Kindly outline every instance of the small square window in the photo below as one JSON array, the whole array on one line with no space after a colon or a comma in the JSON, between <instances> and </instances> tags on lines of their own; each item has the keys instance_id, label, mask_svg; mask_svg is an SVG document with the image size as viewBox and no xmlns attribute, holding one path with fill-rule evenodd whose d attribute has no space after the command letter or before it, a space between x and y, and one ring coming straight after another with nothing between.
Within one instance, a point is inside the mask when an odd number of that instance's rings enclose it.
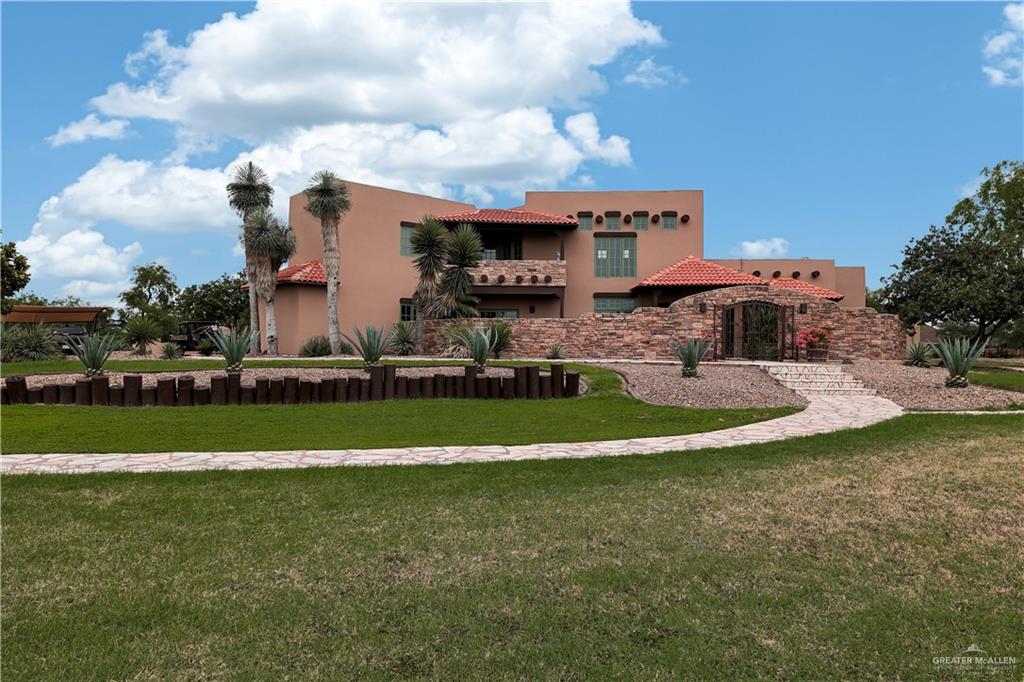
<instances>
[{"instance_id":1,"label":"small square window","mask_svg":"<svg viewBox=\"0 0 1024 682\"><path fill-rule=\"evenodd\" d=\"M662 223L663 229L668 230L675 230L677 227L677 215L662 215Z\"/></svg>"},{"instance_id":2,"label":"small square window","mask_svg":"<svg viewBox=\"0 0 1024 682\"><path fill-rule=\"evenodd\" d=\"M416 308L414 303L410 301L400 301L400 321L416 321Z\"/></svg>"},{"instance_id":3,"label":"small square window","mask_svg":"<svg viewBox=\"0 0 1024 682\"><path fill-rule=\"evenodd\" d=\"M635 229L639 231L647 230L648 226L649 216L646 214L639 215L634 215L634 220L633 224Z\"/></svg>"},{"instance_id":4,"label":"small square window","mask_svg":"<svg viewBox=\"0 0 1024 682\"><path fill-rule=\"evenodd\" d=\"M592 225L593 217L590 215L580 215L578 219L579 221L579 230L586 231L592 230Z\"/></svg>"},{"instance_id":5,"label":"small square window","mask_svg":"<svg viewBox=\"0 0 1024 682\"><path fill-rule=\"evenodd\" d=\"M616 231L620 230L621 217L617 214L612 215L610 214L606 214L606 230L611 231Z\"/></svg>"}]
</instances>

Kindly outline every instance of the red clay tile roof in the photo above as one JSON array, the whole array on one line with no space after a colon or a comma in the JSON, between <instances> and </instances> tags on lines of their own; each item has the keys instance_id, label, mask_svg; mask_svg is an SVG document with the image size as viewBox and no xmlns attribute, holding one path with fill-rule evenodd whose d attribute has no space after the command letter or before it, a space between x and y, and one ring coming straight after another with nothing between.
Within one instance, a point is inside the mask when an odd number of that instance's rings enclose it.
<instances>
[{"instance_id":1,"label":"red clay tile roof","mask_svg":"<svg viewBox=\"0 0 1024 682\"><path fill-rule=\"evenodd\" d=\"M690 256L654 274L637 284L634 288L651 287L761 285L767 284L764 280L749 274L740 272L727 267Z\"/></svg>"},{"instance_id":2,"label":"red clay tile roof","mask_svg":"<svg viewBox=\"0 0 1024 682\"><path fill-rule=\"evenodd\" d=\"M843 300L844 295L839 293L801 280L790 278L781 277L773 279L769 282L770 286L776 286L794 290L810 295L835 301Z\"/></svg>"},{"instance_id":3,"label":"red clay tile roof","mask_svg":"<svg viewBox=\"0 0 1024 682\"><path fill-rule=\"evenodd\" d=\"M569 225L578 225L578 219L535 211L519 209L482 209L474 212L464 212L437 216L439 221L449 223L501 223L524 224Z\"/></svg>"},{"instance_id":4,"label":"red clay tile roof","mask_svg":"<svg viewBox=\"0 0 1024 682\"><path fill-rule=\"evenodd\" d=\"M288 266L278 272L277 279L278 282L326 285L327 279L321 261L317 260L313 260Z\"/></svg>"}]
</instances>

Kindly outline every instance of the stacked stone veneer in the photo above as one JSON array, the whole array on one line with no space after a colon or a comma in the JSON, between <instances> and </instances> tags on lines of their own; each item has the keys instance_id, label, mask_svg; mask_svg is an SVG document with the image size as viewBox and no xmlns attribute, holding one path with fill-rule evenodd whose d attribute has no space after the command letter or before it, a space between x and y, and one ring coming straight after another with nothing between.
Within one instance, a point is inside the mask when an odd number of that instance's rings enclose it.
<instances>
[{"instance_id":1,"label":"stacked stone veneer","mask_svg":"<svg viewBox=\"0 0 1024 682\"><path fill-rule=\"evenodd\" d=\"M897 316L878 313L872 308L842 308L833 302L796 291L764 286L740 286L717 289L680 299L667 308L639 308L628 314L607 314L587 313L577 318L523 318L508 320L512 327L512 346L506 355L524 357L544 357L552 345L561 345L565 358L676 359L669 345L672 337L711 336L715 331L715 309L734 303L754 300L794 306L794 332L809 326L830 326L835 332L830 351L830 359L900 359L905 353L906 337ZM437 352L443 345L437 332L444 322L426 322L424 339L426 352ZM800 304L807 304L807 313L799 313ZM706 304L706 312L700 312L701 303Z\"/></svg>"},{"instance_id":2,"label":"stacked stone veneer","mask_svg":"<svg viewBox=\"0 0 1024 682\"><path fill-rule=\"evenodd\" d=\"M562 260L484 260L479 267L472 269L475 286L551 286L562 287L566 286L566 261Z\"/></svg>"}]
</instances>

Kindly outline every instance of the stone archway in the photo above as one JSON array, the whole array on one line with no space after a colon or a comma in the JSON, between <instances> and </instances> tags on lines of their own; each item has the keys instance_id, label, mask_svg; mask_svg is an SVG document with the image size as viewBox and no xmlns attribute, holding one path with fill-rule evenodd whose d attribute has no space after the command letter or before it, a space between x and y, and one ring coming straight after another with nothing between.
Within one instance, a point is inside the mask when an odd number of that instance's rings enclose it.
<instances>
[{"instance_id":1,"label":"stone archway","mask_svg":"<svg viewBox=\"0 0 1024 682\"><path fill-rule=\"evenodd\" d=\"M720 359L740 358L754 360L782 360L792 356L794 307L763 300L747 300L716 307L716 357Z\"/></svg>"}]
</instances>

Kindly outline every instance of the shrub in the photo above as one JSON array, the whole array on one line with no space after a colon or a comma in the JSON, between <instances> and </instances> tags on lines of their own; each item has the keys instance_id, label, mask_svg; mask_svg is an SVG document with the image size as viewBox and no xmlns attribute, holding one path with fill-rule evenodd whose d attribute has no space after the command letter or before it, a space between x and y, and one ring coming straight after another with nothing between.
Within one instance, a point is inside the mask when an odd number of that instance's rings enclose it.
<instances>
[{"instance_id":1,"label":"shrub","mask_svg":"<svg viewBox=\"0 0 1024 682\"><path fill-rule=\"evenodd\" d=\"M254 331L244 328L240 331L234 328L226 335L219 329L208 333L209 337L216 346L226 362L228 372L241 372L243 368L243 361L248 351Z\"/></svg>"},{"instance_id":2,"label":"shrub","mask_svg":"<svg viewBox=\"0 0 1024 682\"><path fill-rule=\"evenodd\" d=\"M440 329L440 335L445 340L446 346L441 351L441 355L448 357L467 357L467 350L463 341L465 334L469 331L469 327L465 321L460 320L448 324Z\"/></svg>"},{"instance_id":3,"label":"shrub","mask_svg":"<svg viewBox=\"0 0 1024 682\"><path fill-rule=\"evenodd\" d=\"M796 346L801 348L814 347L824 347L831 343L833 339L833 330L828 327L815 327L811 326L800 329L797 333L795 342Z\"/></svg>"},{"instance_id":4,"label":"shrub","mask_svg":"<svg viewBox=\"0 0 1024 682\"><path fill-rule=\"evenodd\" d=\"M200 354L207 357L211 356L217 349L216 345L210 338L204 337L197 344L197 349Z\"/></svg>"},{"instance_id":5,"label":"shrub","mask_svg":"<svg viewBox=\"0 0 1024 682\"><path fill-rule=\"evenodd\" d=\"M182 357L184 353L183 349L176 343L173 342L163 343L161 350L161 358L165 360L173 360Z\"/></svg>"},{"instance_id":6,"label":"shrub","mask_svg":"<svg viewBox=\"0 0 1024 682\"><path fill-rule=\"evenodd\" d=\"M500 358L502 353L506 351L511 345L511 325L504 321L496 321L490 326L491 342L491 351L495 358Z\"/></svg>"},{"instance_id":7,"label":"shrub","mask_svg":"<svg viewBox=\"0 0 1024 682\"><path fill-rule=\"evenodd\" d=\"M101 336L96 334L89 334L83 337L67 337L67 342L70 346L74 355L81 361L85 368L85 376L90 377L104 374L104 365L113 351L116 344L116 339L110 335Z\"/></svg>"},{"instance_id":8,"label":"shrub","mask_svg":"<svg viewBox=\"0 0 1024 682\"><path fill-rule=\"evenodd\" d=\"M687 377L694 377L698 376L698 367L708 347L708 343L705 339L684 337L680 339L672 339L671 346L674 351L683 365L682 372L682 376Z\"/></svg>"},{"instance_id":9,"label":"shrub","mask_svg":"<svg viewBox=\"0 0 1024 682\"><path fill-rule=\"evenodd\" d=\"M931 345L947 370L949 374L945 382L946 386L952 388L962 388L968 385L967 375L984 351L988 343L987 339L979 340L972 345L966 337L951 337L940 341Z\"/></svg>"},{"instance_id":10,"label":"shrub","mask_svg":"<svg viewBox=\"0 0 1024 682\"><path fill-rule=\"evenodd\" d=\"M546 357L548 359L561 359L564 357L563 350L562 346L557 344L551 346Z\"/></svg>"},{"instance_id":11,"label":"shrub","mask_svg":"<svg viewBox=\"0 0 1024 682\"><path fill-rule=\"evenodd\" d=\"M921 367L930 367L935 356L935 352L931 344L918 341L908 344L905 357L904 364L908 366Z\"/></svg>"},{"instance_id":12,"label":"shrub","mask_svg":"<svg viewBox=\"0 0 1024 682\"><path fill-rule=\"evenodd\" d=\"M302 345L299 351L299 357L318 357L329 356L331 352L329 337L321 335L308 338Z\"/></svg>"},{"instance_id":13,"label":"shrub","mask_svg":"<svg viewBox=\"0 0 1024 682\"><path fill-rule=\"evenodd\" d=\"M147 354L149 345L159 339L161 334L161 326L155 321L142 315L137 315L128 319L124 326L124 336L131 345L135 346L136 350L136 354L143 355Z\"/></svg>"},{"instance_id":14,"label":"shrub","mask_svg":"<svg viewBox=\"0 0 1024 682\"><path fill-rule=\"evenodd\" d=\"M352 345L363 360L364 370L379 364L382 357L390 349L390 335L371 324L366 326L364 331L354 327L355 338L343 335L346 341Z\"/></svg>"},{"instance_id":15,"label":"shrub","mask_svg":"<svg viewBox=\"0 0 1024 682\"><path fill-rule=\"evenodd\" d=\"M416 332L414 324L410 321L398 321L392 329L390 340L392 349L394 353L404 356L410 355L416 350Z\"/></svg>"},{"instance_id":16,"label":"shrub","mask_svg":"<svg viewBox=\"0 0 1024 682\"><path fill-rule=\"evenodd\" d=\"M59 338L54 334L52 328L46 325L32 324L8 324L3 327L0 343L0 359L4 362L35 361L53 359L62 356Z\"/></svg>"},{"instance_id":17,"label":"shrub","mask_svg":"<svg viewBox=\"0 0 1024 682\"><path fill-rule=\"evenodd\" d=\"M486 364L492 352L492 339L491 330L467 329L462 337L461 342L480 373L484 373L486 368Z\"/></svg>"}]
</instances>

